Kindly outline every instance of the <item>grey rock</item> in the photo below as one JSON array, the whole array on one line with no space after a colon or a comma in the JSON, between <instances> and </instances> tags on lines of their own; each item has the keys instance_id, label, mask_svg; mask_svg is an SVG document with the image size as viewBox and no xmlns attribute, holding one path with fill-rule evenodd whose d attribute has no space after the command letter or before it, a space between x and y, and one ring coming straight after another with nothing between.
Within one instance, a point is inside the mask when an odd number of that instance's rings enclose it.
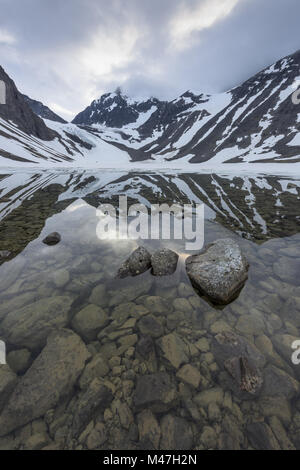
<instances>
[{"instance_id":1,"label":"grey rock","mask_svg":"<svg viewBox=\"0 0 300 470\"><path fill-rule=\"evenodd\" d=\"M160 450L189 450L193 448L194 440L193 434L191 426L188 421L178 417L170 415L166 415L168 416L164 416L161 422L161 439Z\"/></svg>"},{"instance_id":2,"label":"grey rock","mask_svg":"<svg viewBox=\"0 0 300 470\"><path fill-rule=\"evenodd\" d=\"M101 353L97 353L87 365L84 370L82 376L80 377L79 384L82 389L86 389L91 382L96 378L101 378L107 375L109 371L109 367L106 360Z\"/></svg>"},{"instance_id":3,"label":"grey rock","mask_svg":"<svg viewBox=\"0 0 300 470\"><path fill-rule=\"evenodd\" d=\"M72 390L79 376L84 368L86 360L89 358L89 354L84 344L78 335L69 330L64 329L59 331L52 332L47 340L47 344L43 350L26 373L19 381L8 401L0 417L0 436L3 436L20 427L32 421L45 415L48 410L55 407L63 397L67 396Z\"/></svg>"},{"instance_id":4,"label":"grey rock","mask_svg":"<svg viewBox=\"0 0 300 470\"><path fill-rule=\"evenodd\" d=\"M58 244L61 240L61 236L58 232L54 232L50 234L43 240L43 243L51 246L54 245Z\"/></svg>"},{"instance_id":5,"label":"grey rock","mask_svg":"<svg viewBox=\"0 0 300 470\"><path fill-rule=\"evenodd\" d=\"M108 323L108 317L106 313L102 308L95 305L90 304L76 314L72 321L72 326L77 333L85 340L89 342L95 340L100 330L105 327Z\"/></svg>"},{"instance_id":6,"label":"grey rock","mask_svg":"<svg viewBox=\"0 0 300 470\"><path fill-rule=\"evenodd\" d=\"M159 450L159 445L161 434L160 426L156 418L153 413L149 410L145 410L139 413L137 417L138 423L139 437L139 441L144 449L151 450Z\"/></svg>"},{"instance_id":7,"label":"grey rock","mask_svg":"<svg viewBox=\"0 0 300 470\"><path fill-rule=\"evenodd\" d=\"M143 274L140 278L133 283L132 278L118 280L117 284L116 281L111 285L112 289L111 294L111 298L108 306L116 306L122 303L130 302L143 295L147 294L151 288L153 283L153 278L146 274L144 277Z\"/></svg>"},{"instance_id":8,"label":"grey rock","mask_svg":"<svg viewBox=\"0 0 300 470\"><path fill-rule=\"evenodd\" d=\"M199 292L207 297L211 302L222 305L227 304L234 300L247 280L249 264L235 241L231 239L219 239L206 247L202 253L187 258L186 263L186 267L187 273L193 285Z\"/></svg>"},{"instance_id":9,"label":"grey rock","mask_svg":"<svg viewBox=\"0 0 300 470\"><path fill-rule=\"evenodd\" d=\"M185 364L177 373L177 378L181 380L183 382L191 386L196 389L199 387L201 377L200 372L196 368L189 364Z\"/></svg>"},{"instance_id":10,"label":"grey rock","mask_svg":"<svg viewBox=\"0 0 300 470\"><path fill-rule=\"evenodd\" d=\"M137 380L136 388L134 394L134 403L137 410L149 409L156 413L160 413L165 412L173 408L178 402L178 393L175 384L167 373L158 373L149 375L139 376Z\"/></svg>"},{"instance_id":11,"label":"grey rock","mask_svg":"<svg viewBox=\"0 0 300 470\"><path fill-rule=\"evenodd\" d=\"M87 447L89 450L93 450L98 448L102 446L107 440L107 434L105 426L103 423L97 423L95 427L89 435L86 442Z\"/></svg>"},{"instance_id":12,"label":"grey rock","mask_svg":"<svg viewBox=\"0 0 300 470\"><path fill-rule=\"evenodd\" d=\"M155 276L165 276L174 274L177 268L178 260L179 256L171 250L167 249L162 249L155 252L151 257L152 273Z\"/></svg>"},{"instance_id":13,"label":"grey rock","mask_svg":"<svg viewBox=\"0 0 300 470\"><path fill-rule=\"evenodd\" d=\"M136 276L145 272L149 270L151 266L151 256L147 249L140 247L134 251L127 260L123 263L118 272L117 277L122 278L129 276Z\"/></svg>"},{"instance_id":14,"label":"grey rock","mask_svg":"<svg viewBox=\"0 0 300 470\"><path fill-rule=\"evenodd\" d=\"M221 368L226 360L231 359L234 357L245 357L255 364L258 368L262 369L266 365L266 360L264 356L251 342L239 335L233 332L227 331L219 333L213 338L211 345L211 349L214 355L216 361Z\"/></svg>"},{"instance_id":15,"label":"grey rock","mask_svg":"<svg viewBox=\"0 0 300 470\"><path fill-rule=\"evenodd\" d=\"M229 386L233 392L241 398L254 398L260 394L263 383L263 377L262 373L249 358L243 357L235 357L231 359L227 359L224 364L224 368L228 373L230 378L229 381Z\"/></svg>"},{"instance_id":16,"label":"grey rock","mask_svg":"<svg viewBox=\"0 0 300 470\"><path fill-rule=\"evenodd\" d=\"M288 436L285 429L279 419L275 416L274 416L270 418L269 423L270 426L274 435L278 441L282 450L295 450L295 447L288 437Z\"/></svg>"},{"instance_id":17,"label":"grey rock","mask_svg":"<svg viewBox=\"0 0 300 470\"><path fill-rule=\"evenodd\" d=\"M139 341L136 348L138 354L140 354L143 359L148 359L151 354L155 353L155 347L153 339L151 336L143 336Z\"/></svg>"},{"instance_id":18,"label":"grey rock","mask_svg":"<svg viewBox=\"0 0 300 470\"><path fill-rule=\"evenodd\" d=\"M10 395L15 387L17 383L17 378L16 374L12 371L8 365L0 365L0 412L4 406L5 406Z\"/></svg>"},{"instance_id":19,"label":"grey rock","mask_svg":"<svg viewBox=\"0 0 300 470\"><path fill-rule=\"evenodd\" d=\"M110 389L105 386L105 382L95 378L88 388L80 398L73 413L73 420L71 428L71 437L78 437L93 418L96 410L104 410L111 402L113 397Z\"/></svg>"},{"instance_id":20,"label":"grey rock","mask_svg":"<svg viewBox=\"0 0 300 470\"><path fill-rule=\"evenodd\" d=\"M92 293L89 299L89 303L102 307L102 308L107 306L108 301L107 294L107 290L105 284L101 284L97 286L92 290Z\"/></svg>"},{"instance_id":21,"label":"grey rock","mask_svg":"<svg viewBox=\"0 0 300 470\"><path fill-rule=\"evenodd\" d=\"M177 369L183 364L187 363L189 359L189 351L187 346L177 334L172 333L165 336L156 341L156 345L158 346L159 353L161 357L165 359L166 363L173 368Z\"/></svg>"},{"instance_id":22,"label":"grey rock","mask_svg":"<svg viewBox=\"0 0 300 470\"><path fill-rule=\"evenodd\" d=\"M251 445L258 450L280 450L280 446L271 429L266 423L258 422L252 423L247 425L246 429L246 433Z\"/></svg>"},{"instance_id":23,"label":"grey rock","mask_svg":"<svg viewBox=\"0 0 300 470\"><path fill-rule=\"evenodd\" d=\"M284 282L298 286L299 284L300 258L293 258L281 257L273 264L273 270L276 275Z\"/></svg>"},{"instance_id":24,"label":"grey rock","mask_svg":"<svg viewBox=\"0 0 300 470\"><path fill-rule=\"evenodd\" d=\"M268 365L264 371L264 383L263 388L262 395L271 396L279 396L284 397L288 399L292 399L299 394L300 388L299 383L292 377L284 371L272 365Z\"/></svg>"},{"instance_id":25,"label":"grey rock","mask_svg":"<svg viewBox=\"0 0 300 470\"><path fill-rule=\"evenodd\" d=\"M11 351L7 356L7 362L13 371L17 374L21 374L25 372L29 367L30 366L32 361L31 358L31 354L29 350L25 349L21 349L19 350Z\"/></svg>"},{"instance_id":26,"label":"grey rock","mask_svg":"<svg viewBox=\"0 0 300 470\"><path fill-rule=\"evenodd\" d=\"M158 338L164 334L164 330L162 325L158 319L152 315L148 315L143 317L142 317L140 321L138 323L138 328L142 335L146 335L150 336L154 338Z\"/></svg>"},{"instance_id":27,"label":"grey rock","mask_svg":"<svg viewBox=\"0 0 300 470\"><path fill-rule=\"evenodd\" d=\"M216 335L213 339L211 349L217 363L221 369L226 371L220 374L220 381L224 383L224 386L228 387L241 399L250 399L259 395L263 384L263 377L262 370L266 362L265 358L255 346L244 338L232 332L224 332Z\"/></svg>"},{"instance_id":28,"label":"grey rock","mask_svg":"<svg viewBox=\"0 0 300 470\"><path fill-rule=\"evenodd\" d=\"M73 302L73 298L69 296L58 296L45 298L28 305L23 308L10 312L4 319L0 325L0 330L6 342L18 347L25 347L31 350L45 346L47 336L53 328L62 328L66 326L68 321L68 315Z\"/></svg>"}]
</instances>

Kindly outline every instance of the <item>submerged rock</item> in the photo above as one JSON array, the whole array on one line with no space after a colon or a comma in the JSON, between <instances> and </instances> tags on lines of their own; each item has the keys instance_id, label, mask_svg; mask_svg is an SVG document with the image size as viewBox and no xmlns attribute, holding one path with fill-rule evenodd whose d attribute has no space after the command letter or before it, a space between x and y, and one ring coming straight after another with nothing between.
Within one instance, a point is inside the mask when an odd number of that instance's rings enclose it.
<instances>
[{"instance_id":1,"label":"submerged rock","mask_svg":"<svg viewBox=\"0 0 300 470\"><path fill-rule=\"evenodd\" d=\"M280 446L271 429L266 423L261 422L252 423L247 425L246 429L246 433L251 445L258 450L280 450Z\"/></svg>"},{"instance_id":2,"label":"submerged rock","mask_svg":"<svg viewBox=\"0 0 300 470\"><path fill-rule=\"evenodd\" d=\"M31 364L31 354L29 350L25 349L21 349L19 350L11 351L7 356L7 362L13 371L17 374L22 374L28 369Z\"/></svg>"},{"instance_id":3,"label":"submerged rock","mask_svg":"<svg viewBox=\"0 0 300 470\"><path fill-rule=\"evenodd\" d=\"M61 236L58 232L54 232L50 234L43 240L43 243L52 246L50 245L55 245L59 243L61 240Z\"/></svg>"},{"instance_id":4,"label":"submerged rock","mask_svg":"<svg viewBox=\"0 0 300 470\"><path fill-rule=\"evenodd\" d=\"M8 365L1 365L0 368L0 412L5 405L17 382L17 378L16 374L12 371Z\"/></svg>"},{"instance_id":5,"label":"submerged rock","mask_svg":"<svg viewBox=\"0 0 300 470\"><path fill-rule=\"evenodd\" d=\"M155 450L159 449L159 445L161 434L160 426L153 413L149 410L144 410L137 416L139 435L139 440L141 444L145 449L150 450Z\"/></svg>"},{"instance_id":6,"label":"submerged rock","mask_svg":"<svg viewBox=\"0 0 300 470\"><path fill-rule=\"evenodd\" d=\"M8 313L0 325L0 330L7 343L20 347L25 347L32 350L44 346L50 331L54 328L62 328L66 326L68 321L68 314L74 299L68 296L46 297L23 308Z\"/></svg>"},{"instance_id":7,"label":"submerged rock","mask_svg":"<svg viewBox=\"0 0 300 470\"><path fill-rule=\"evenodd\" d=\"M136 276L143 273L147 271L151 268L151 256L147 249L140 247L134 251L124 263L123 263L118 272L117 277L121 279L130 276Z\"/></svg>"},{"instance_id":8,"label":"submerged rock","mask_svg":"<svg viewBox=\"0 0 300 470\"><path fill-rule=\"evenodd\" d=\"M236 242L231 239L220 239L207 246L203 252L197 255L194 255L186 259L186 267L187 273L194 287L202 294L208 297L210 301L217 304L224 305L230 303L236 297L248 278L248 271L249 265Z\"/></svg>"},{"instance_id":9,"label":"submerged rock","mask_svg":"<svg viewBox=\"0 0 300 470\"><path fill-rule=\"evenodd\" d=\"M220 379L238 396L242 399L250 399L260 394L263 383L263 379L262 370L266 363L266 359L254 345L241 336L237 335L233 332L228 331L217 334L212 341L211 349L214 355L216 361L220 368L227 372L221 374Z\"/></svg>"},{"instance_id":10,"label":"submerged rock","mask_svg":"<svg viewBox=\"0 0 300 470\"><path fill-rule=\"evenodd\" d=\"M178 402L178 395L175 383L171 379L167 373L157 373L155 374L140 376L137 379L136 389L134 395L134 403L137 410L149 409L155 413L160 413L165 412L173 408Z\"/></svg>"},{"instance_id":11,"label":"submerged rock","mask_svg":"<svg viewBox=\"0 0 300 470\"><path fill-rule=\"evenodd\" d=\"M193 448L194 439L192 430L191 426L188 421L182 418L177 417L172 415L167 415L162 418L161 424L161 431L162 437L160 446L161 450L189 450Z\"/></svg>"},{"instance_id":12,"label":"submerged rock","mask_svg":"<svg viewBox=\"0 0 300 470\"><path fill-rule=\"evenodd\" d=\"M159 352L160 356L165 360L167 364L173 368L177 369L183 364L187 363L189 359L189 353L187 345L183 342L181 338L176 334L171 333L161 338L156 342Z\"/></svg>"},{"instance_id":13,"label":"submerged rock","mask_svg":"<svg viewBox=\"0 0 300 470\"><path fill-rule=\"evenodd\" d=\"M20 427L36 419L42 417L50 409L55 407L63 397L67 396L71 391L79 376L84 368L86 360L91 356L79 336L69 330L65 329L51 333L47 340L47 344L43 350L26 373L19 381L8 401L0 417L0 436L3 436Z\"/></svg>"},{"instance_id":14,"label":"submerged rock","mask_svg":"<svg viewBox=\"0 0 300 470\"><path fill-rule=\"evenodd\" d=\"M95 305L90 304L76 314L72 321L72 326L74 329L84 340L89 342L95 340L100 330L105 327L108 323L108 317L106 313L102 308Z\"/></svg>"},{"instance_id":15,"label":"submerged rock","mask_svg":"<svg viewBox=\"0 0 300 470\"><path fill-rule=\"evenodd\" d=\"M173 251L165 248L155 252L151 257L152 273L155 276L166 276L174 274L177 268L178 260L179 256Z\"/></svg>"},{"instance_id":16,"label":"submerged rock","mask_svg":"<svg viewBox=\"0 0 300 470\"><path fill-rule=\"evenodd\" d=\"M231 388L234 392L236 388L237 395L240 395L240 392L250 395L254 397L260 393L263 382L263 377L261 371L246 357L235 357L224 362L224 368L228 373L233 382L231 385Z\"/></svg>"},{"instance_id":17,"label":"submerged rock","mask_svg":"<svg viewBox=\"0 0 300 470\"><path fill-rule=\"evenodd\" d=\"M111 390L104 385L106 384L96 378L92 382L84 393L80 398L76 405L75 410L73 414L73 422L71 428L71 437L78 437L88 424L93 418L96 411L101 409L104 410L111 402L113 398Z\"/></svg>"}]
</instances>

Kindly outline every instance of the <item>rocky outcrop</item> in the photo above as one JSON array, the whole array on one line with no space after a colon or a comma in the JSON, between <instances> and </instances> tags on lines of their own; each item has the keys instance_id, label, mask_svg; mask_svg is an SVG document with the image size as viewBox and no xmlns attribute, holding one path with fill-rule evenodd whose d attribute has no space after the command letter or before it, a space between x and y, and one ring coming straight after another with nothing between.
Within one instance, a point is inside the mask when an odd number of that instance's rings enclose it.
<instances>
[{"instance_id":1,"label":"rocky outcrop","mask_svg":"<svg viewBox=\"0 0 300 470\"><path fill-rule=\"evenodd\" d=\"M15 84L5 72L3 68L0 65L0 80L4 80L6 87L6 105L0 105L0 117L8 121L13 121L19 128L21 130L26 133L47 141L51 140L58 136L58 134L47 127L42 119L35 114L27 103L22 95L17 89Z\"/></svg>"},{"instance_id":2,"label":"rocky outcrop","mask_svg":"<svg viewBox=\"0 0 300 470\"><path fill-rule=\"evenodd\" d=\"M33 112L38 116L44 119L50 120L56 122L62 123L66 123L66 121L59 116L41 102L33 99L25 95L22 95L22 96Z\"/></svg>"},{"instance_id":3,"label":"rocky outcrop","mask_svg":"<svg viewBox=\"0 0 300 470\"><path fill-rule=\"evenodd\" d=\"M78 335L69 330L59 330L61 331L51 333L47 340L47 344L43 350L26 373L20 380L9 399L0 417L0 436L3 436L16 429L42 416L50 409L56 406L62 397L66 397L72 390L90 355L84 344Z\"/></svg>"},{"instance_id":4,"label":"rocky outcrop","mask_svg":"<svg viewBox=\"0 0 300 470\"><path fill-rule=\"evenodd\" d=\"M206 247L202 253L187 258L186 263L186 267L187 273L193 285L201 294L205 296L214 303L223 305L229 303L236 298L239 292L244 285L248 277L248 270L249 266L237 243L231 239L219 239Z\"/></svg>"}]
</instances>

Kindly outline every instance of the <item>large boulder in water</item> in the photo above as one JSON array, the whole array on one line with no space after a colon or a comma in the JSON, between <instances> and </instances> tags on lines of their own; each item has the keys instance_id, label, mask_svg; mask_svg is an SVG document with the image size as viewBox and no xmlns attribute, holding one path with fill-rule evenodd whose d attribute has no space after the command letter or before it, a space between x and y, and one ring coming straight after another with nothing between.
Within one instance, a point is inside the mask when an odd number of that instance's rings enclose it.
<instances>
[{"instance_id":1,"label":"large boulder in water","mask_svg":"<svg viewBox=\"0 0 300 470\"><path fill-rule=\"evenodd\" d=\"M213 303L223 305L230 303L238 294L240 290L244 285L248 277L249 264L242 253L238 244L233 239L219 239L209 245L199 254L191 256L186 260L186 267L187 273L193 285L201 294L206 296Z\"/></svg>"},{"instance_id":2,"label":"large boulder in water","mask_svg":"<svg viewBox=\"0 0 300 470\"><path fill-rule=\"evenodd\" d=\"M178 260L179 256L173 251L166 248L159 250L154 253L151 258L152 270L152 274L155 276L166 276L174 274L177 268Z\"/></svg>"},{"instance_id":3,"label":"large boulder in water","mask_svg":"<svg viewBox=\"0 0 300 470\"><path fill-rule=\"evenodd\" d=\"M140 248L136 249L122 265L119 270L117 276L119 278L124 278L128 276L136 276L145 272L149 270L151 266L151 256L147 249L143 247L138 247Z\"/></svg>"}]
</instances>

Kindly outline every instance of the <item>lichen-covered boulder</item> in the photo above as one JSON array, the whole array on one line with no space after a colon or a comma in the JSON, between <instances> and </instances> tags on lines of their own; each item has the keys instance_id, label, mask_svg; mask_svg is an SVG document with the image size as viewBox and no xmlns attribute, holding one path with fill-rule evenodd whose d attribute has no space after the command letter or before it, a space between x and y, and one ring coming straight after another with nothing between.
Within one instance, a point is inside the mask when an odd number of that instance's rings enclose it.
<instances>
[{"instance_id":1,"label":"lichen-covered boulder","mask_svg":"<svg viewBox=\"0 0 300 470\"><path fill-rule=\"evenodd\" d=\"M136 249L122 265L119 270L117 276L119 278L124 278L130 276L136 276L145 272L150 269L151 265L151 256L147 249L143 247L138 247L140 248Z\"/></svg>"},{"instance_id":2,"label":"lichen-covered boulder","mask_svg":"<svg viewBox=\"0 0 300 470\"><path fill-rule=\"evenodd\" d=\"M245 283L248 277L249 264L242 253L238 244L233 239L220 239L209 245L199 254L191 256L186 260L186 271L193 285L201 294L206 296L211 302L216 304L225 305L234 300Z\"/></svg>"}]
</instances>

